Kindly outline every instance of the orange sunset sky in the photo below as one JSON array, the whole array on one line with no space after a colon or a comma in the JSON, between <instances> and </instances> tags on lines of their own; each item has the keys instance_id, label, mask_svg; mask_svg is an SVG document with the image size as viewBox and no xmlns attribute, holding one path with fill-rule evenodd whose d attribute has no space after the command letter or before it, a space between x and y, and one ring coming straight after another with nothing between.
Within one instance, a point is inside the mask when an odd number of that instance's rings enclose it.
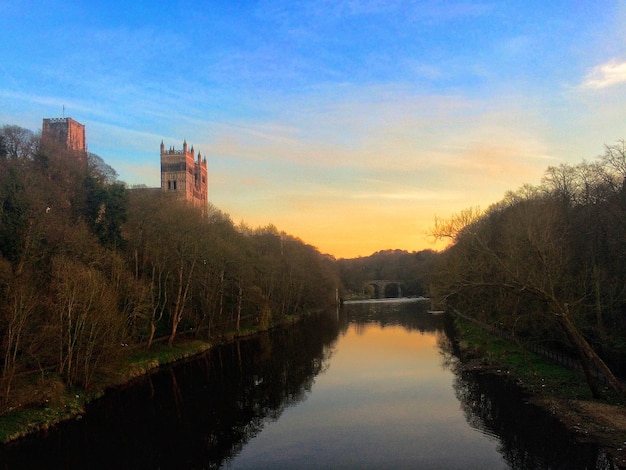
<instances>
[{"instance_id":1,"label":"orange sunset sky","mask_svg":"<svg viewBox=\"0 0 626 470\"><path fill-rule=\"evenodd\" d=\"M72 3L51 0L43 9L38 1L0 2L3 27L0 31L0 124L15 124L37 131L43 117L69 116L86 125L88 148L116 169L122 182L160 186L159 145L181 147L185 139L209 161L209 201L233 219L253 227L271 224L336 257L365 256L382 249L441 249L426 236L436 215L442 219L473 205L485 208L524 183L538 184L547 166L593 159L626 134L626 2L616 1L353 1L128 2L91 0Z\"/></svg>"}]
</instances>

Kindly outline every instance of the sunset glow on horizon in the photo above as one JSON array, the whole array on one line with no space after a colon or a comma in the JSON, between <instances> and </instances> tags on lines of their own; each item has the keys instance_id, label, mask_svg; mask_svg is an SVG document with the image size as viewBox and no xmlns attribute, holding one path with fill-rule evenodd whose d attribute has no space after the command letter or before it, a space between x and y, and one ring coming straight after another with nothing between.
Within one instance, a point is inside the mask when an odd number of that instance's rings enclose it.
<instances>
[{"instance_id":1,"label":"sunset glow on horizon","mask_svg":"<svg viewBox=\"0 0 626 470\"><path fill-rule=\"evenodd\" d=\"M384 249L444 249L427 235L436 217L445 218L470 206L486 208L525 183L538 184L547 166L593 160L608 145L626 137L626 3L622 1L425 1L340 0L336 1L132 2L87 0L72 3L53 1L0 2L3 27L0 31L0 125L9 124L39 130L43 118L68 116L85 125L89 150L101 156L130 185L160 186L159 145L182 147L184 139L208 160L210 202L238 223L253 227L272 225L338 258L365 256Z\"/></svg>"}]
</instances>

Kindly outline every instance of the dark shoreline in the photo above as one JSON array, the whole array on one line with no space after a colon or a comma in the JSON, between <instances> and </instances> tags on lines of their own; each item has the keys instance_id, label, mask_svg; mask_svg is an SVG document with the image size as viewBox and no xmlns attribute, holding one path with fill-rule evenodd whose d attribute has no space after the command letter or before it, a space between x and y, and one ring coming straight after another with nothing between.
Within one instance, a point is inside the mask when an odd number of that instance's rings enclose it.
<instances>
[{"instance_id":1,"label":"dark shoreline","mask_svg":"<svg viewBox=\"0 0 626 470\"><path fill-rule=\"evenodd\" d=\"M490 375L506 382L520 391L528 402L552 416L565 427L574 441L582 444L589 443L597 445L606 454L614 468L626 469L626 407L619 403L612 403L608 401L599 401L584 397L574 398L559 394L559 389L546 389L536 383L533 379L518 373L504 358L491 353L489 341L477 343L470 335L464 336L463 328L455 327L454 353L461 359L457 367L459 372ZM485 335L491 335L485 331Z\"/></svg>"},{"instance_id":2,"label":"dark shoreline","mask_svg":"<svg viewBox=\"0 0 626 470\"><path fill-rule=\"evenodd\" d=\"M109 391L125 387L133 381L157 371L161 367L192 359L203 354L212 349L224 345L262 333L291 325L313 314L313 311L285 317L281 322L264 329L248 329L223 335L219 340L211 342L194 338L185 338L181 336L174 345L170 356L166 361L159 357L159 352L154 348L152 358L133 361L129 356L121 363L121 370L117 371L115 375L108 376L99 386L89 391L75 390L67 390L64 399L59 403L35 402L0 415L0 422L4 421L5 427L8 420L11 424L9 432L5 429L0 442L0 446L15 445L25 439L31 439L44 434L49 430L64 422L79 419L86 413L86 406L96 401Z\"/></svg>"}]
</instances>

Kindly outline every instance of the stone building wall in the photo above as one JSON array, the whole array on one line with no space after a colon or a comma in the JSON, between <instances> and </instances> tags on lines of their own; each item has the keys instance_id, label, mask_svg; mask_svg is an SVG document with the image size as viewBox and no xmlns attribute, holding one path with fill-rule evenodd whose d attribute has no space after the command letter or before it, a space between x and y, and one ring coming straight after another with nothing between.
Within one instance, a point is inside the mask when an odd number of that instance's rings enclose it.
<instances>
[{"instance_id":1,"label":"stone building wall","mask_svg":"<svg viewBox=\"0 0 626 470\"><path fill-rule=\"evenodd\" d=\"M69 117L67 118L44 118L42 126L42 138L53 140L70 150L82 152L86 152L87 150L85 130L85 126Z\"/></svg>"}]
</instances>

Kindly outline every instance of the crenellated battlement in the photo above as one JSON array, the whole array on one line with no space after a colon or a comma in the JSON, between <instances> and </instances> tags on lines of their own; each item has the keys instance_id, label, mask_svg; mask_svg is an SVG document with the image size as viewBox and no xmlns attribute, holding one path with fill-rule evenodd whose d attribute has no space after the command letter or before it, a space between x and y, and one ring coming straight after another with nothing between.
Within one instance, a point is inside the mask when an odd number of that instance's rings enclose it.
<instances>
[{"instance_id":1,"label":"crenellated battlement","mask_svg":"<svg viewBox=\"0 0 626 470\"><path fill-rule=\"evenodd\" d=\"M81 152L86 152L87 150L85 130L85 126L69 117L64 117L60 118L44 118L42 125L42 139L55 141L70 150Z\"/></svg>"},{"instance_id":2,"label":"crenellated battlement","mask_svg":"<svg viewBox=\"0 0 626 470\"><path fill-rule=\"evenodd\" d=\"M164 155L182 155L185 153L181 150L177 150L172 147L169 150L164 153L161 154Z\"/></svg>"},{"instance_id":3,"label":"crenellated battlement","mask_svg":"<svg viewBox=\"0 0 626 470\"><path fill-rule=\"evenodd\" d=\"M182 150L177 149L171 145L167 150L163 141L160 146L161 172L161 187L163 191L174 193L179 197L187 200L198 206L206 206L208 202L208 181L207 162L205 157L203 158L199 151L196 160L194 147L189 148L185 139Z\"/></svg>"},{"instance_id":4,"label":"crenellated battlement","mask_svg":"<svg viewBox=\"0 0 626 470\"><path fill-rule=\"evenodd\" d=\"M182 149L176 149L173 145L166 149L164 142L162 140L160 147L161 179L161 191L174 193L178 197L189 201L195 205L206 209L208 202L208 180L207 159L198 152L196 156L193 144L190 148L184 139ZM42 125L42 139L62 145L76 155L79 161L86 162L87 150L85 132L85 126L69 117L60 118L44 118Z\"/></svg>"}]
</instances>

